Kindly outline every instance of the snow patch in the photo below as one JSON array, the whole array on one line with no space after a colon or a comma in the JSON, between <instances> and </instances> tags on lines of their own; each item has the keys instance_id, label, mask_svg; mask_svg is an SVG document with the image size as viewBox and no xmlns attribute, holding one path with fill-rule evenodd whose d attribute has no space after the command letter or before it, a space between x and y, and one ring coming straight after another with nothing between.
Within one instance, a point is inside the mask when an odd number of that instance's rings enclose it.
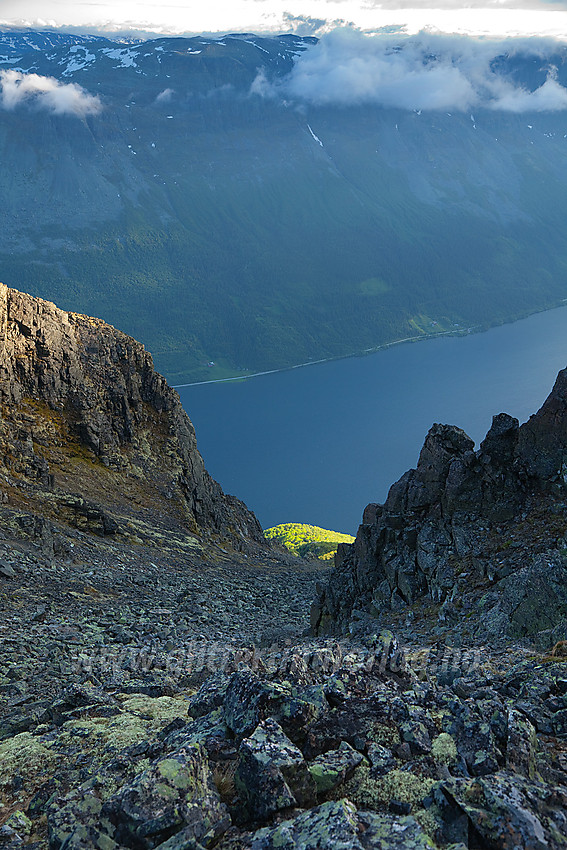
<instances>
[{"instance_id":1,"label":"snow patch","mask_svg":"<svg viewBox=\"0 0 567 850\"><path fill-rule=\"evenodd\" d=\"M75 72L83 69L92 63L96 58L95 54L89 53L88 48L78 45L76 45L70 48L69 53L74 55L72 59L68 61L65 69L62 73L62 76L67 76L72 74ZM64 64L64 60L59 64Z\"/></svg>"},{"instance_id":2,"label":"snow patch","mask_svg":"<svg viewBox=\"0 0 567 850\"><path fill-rule=\"evenodd\" d=\"M256 47L256 48L269 55L269 51L263 48L259 45L257 44L253 41L245 39L242 39L244 42L252 45ZM280 55L279 53L278 56Z\"/></svg>"},{"instance_id":3,"label":"snow patch","mask_svg":"<svg viewBox=\"0 0 567 850\"><path fill-rule=\"evenodd\" d=\"M118 60L120 64L115 67L137 67L135 59L139 54L139 51L136 51L131 48L120 49L106 48L101 51L110 58Z\"/></svg>"},{"instance_id":4,"label":"snow patch","mask_svg":"<svg viewBox=\"0 0 567 850\"><path fill-rule=\"evenodd\" d=\"M314 133L310 125L308 123L307 125L308 129L313 139L322 147L324 147L323 143L322 142L318 136Z\"/></svg>"}]
</instances>

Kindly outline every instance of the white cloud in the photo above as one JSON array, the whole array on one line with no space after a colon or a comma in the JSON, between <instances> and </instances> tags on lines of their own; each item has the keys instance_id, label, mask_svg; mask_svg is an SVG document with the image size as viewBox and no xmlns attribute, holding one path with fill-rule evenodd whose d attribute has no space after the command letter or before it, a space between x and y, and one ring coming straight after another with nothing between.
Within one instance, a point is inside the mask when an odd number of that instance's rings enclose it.
<instances>
[{"instance_id":1,"label":"white cloud","mask_svg":"<svg viewBox=\"0 0 567 850\"><path fill-rule=\"evenodd\" d=\"M13 70L2 70L0 74L0 105L7 110L12 110L21 105L29 105L58 115L69 114L81 117L90 114L96 114L101 110L101 104L99 98L90 94L76 84L64 84L52 77L47 77L34 74L26 74Z\"/></svg>"},{"instance_id":2,"label":"white cloud","mask_svg":"<svg viewBox=\"0 0 567 850\"><path fill-rule=\"evenodd\" d=\"M549 39L509 39L501 41L421 32L413 37L397 34L365 35L354 28L341 28L323 36L319 42L298 56L292 72L283 80L273 84L260 74L252 86L252 93L265 97L279 97L317 105L334 104L347 106L368 103L411 110L466 110L477 107L516 112L561 110L567 108L567 90L557 82L553 68L549 64L551 57L561 52L567 58L565 46ZM497 56L526 54L539 62L548 78L532 92L492 65Z\"/></svg>"},{"instance_id":3,"label":"white cloud","mask_svg":"<svg viewBox=\"0 0 567 850\"><path fill-rule=\"evenodd\" d=\"M155 100L156 104L166 104L171 102L174 92L173 88L167 88L158 94Z\"/></svg>"}]
</instances>

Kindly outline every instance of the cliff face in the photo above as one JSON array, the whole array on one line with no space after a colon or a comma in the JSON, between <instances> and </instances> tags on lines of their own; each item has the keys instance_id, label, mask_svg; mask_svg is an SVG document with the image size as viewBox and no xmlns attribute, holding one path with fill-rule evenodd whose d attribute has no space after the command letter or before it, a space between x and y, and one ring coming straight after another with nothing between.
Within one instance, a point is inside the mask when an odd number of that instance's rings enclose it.
<instances>
[{"instance_id":1,"label":"cliff face","mask_svg":"<svg viewBox=\"0 0 567 850\"><path fill-rule=\"evenodd\" d=\"M436 424L429 431L416 466L391 487L385 505L368 504L354 544L342 544L337 552L335 569L312 608L312 627L321 633L368 627L385 615L406 618L429 604L431 617L438 622L460 621L463 635L485 639L506 635L543 641L567 636L567 570L564 557L567 514L565 477L567 456L567 369L559 373L552 392L538 413L520 427L518 421L503 413L495 417L486 438L475 453L473 441L458 427Z\"/></svg>"},{"instance_id":2,"label":"cliff face","mask_svg":"<svg viewBox=\"0 0 567 850\"><path fill-rule=\"evenodd\" d=\"M122 532L139 538L143 524L189 532L200 539L211 538L240 550L264 544L262 529L253 514L237 499L225 495L219 485L209 476L197 448L194 429L176 393L154 369L151 356L140 343L99 320L63 311L52 304L0 285L0 469L4 474L4 499L104 534Z\"/></svg>"}]
</instances>

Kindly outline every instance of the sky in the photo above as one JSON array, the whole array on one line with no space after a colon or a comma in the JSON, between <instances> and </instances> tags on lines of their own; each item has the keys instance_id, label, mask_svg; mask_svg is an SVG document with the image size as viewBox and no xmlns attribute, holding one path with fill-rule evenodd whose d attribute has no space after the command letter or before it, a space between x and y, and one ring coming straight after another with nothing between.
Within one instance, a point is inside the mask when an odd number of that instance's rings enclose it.
<instances>
[{"instance_id":1,"label":"sky","mask_svg":"<svg viewBox=\"0 0 567 850\"><path fill-rule=\"evenodd\" d=\"M140 0L102 0L96 3L85 0L0 0L0 26L62 27L74 31L110 34L133 31L141 35L243 32L268 33L295 32L301 35L320 35L338 26L352 26L367 32L388 28L399 27L410 33L423 30L493 36L526 35L543 35L567 39L567 0L469 0L466 4L451 0L305 0L174 0L159 3Z\"/></svg>"}]
</instances>

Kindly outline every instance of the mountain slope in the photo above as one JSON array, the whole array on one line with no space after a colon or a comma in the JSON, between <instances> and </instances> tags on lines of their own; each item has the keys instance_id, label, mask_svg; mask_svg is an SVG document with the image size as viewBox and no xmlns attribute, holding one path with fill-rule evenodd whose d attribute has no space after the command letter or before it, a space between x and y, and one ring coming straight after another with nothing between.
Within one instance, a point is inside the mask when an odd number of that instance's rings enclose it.
<instances>
[{"instance_id":1,"label":"mountain slope","mask_svg":"<svg viewBox=\"0 0 567 850\"><path fill-rule=\"evenodd\" d=\"M4 62L11 99L0 126L2 161L0 258L8 281L70 309L102 316L143 341L154 352L159 368L172 379L216 377L363 351L392 340L491 324L557 304L567 296L566 181L563 165L567 124L563 112L504 112L480 107L475 113L398 109L367 105L319 105L286 100L284 93L263 96L259 81L284 82L316 40L286 36L268 39L245 35L222 38L160 39L134 45L89 42L26 52ZM501 57L501 77L535 89L545 78L542 61L527 56ZM48 101L38 91L24 96L20 82L34 74L59 81ZM565 79L563 56L556 56L557 80Z\"/></svg>"},{"instance_id":2,"label":"mountain slope","mask_svg":"<svg viewBox=\"0 0 567 850\"><path fill-rule=\"evenodd\" d=\"M343 579L349 551L364 555L334 600L363 627L345 641L307 638L307 602L319 570L297 561L291 568L261 546L254 517L238 501L225 496L205 473L189 420L142 346L99 320L58 310L53 304L0 287L0 845L38 850L129 850L188 847L248 850L340 846L354 850L531 847L564 850L567 797L565 640L550 648L558 626L535 635L546 654L533 651L529 614L550 625L567 584L562 548L566 529L564 458L567 439L567 370L561 373L548 402L524 427L500 414L478 453L459 428L433 426L417 467L393 487L384 511L371 505L352 550L343 548ZM371 543L388 543L397 585L381 616L408 634L407 652L390 630L375 631L376 620L352 609L352 589L367 579L371 556L386 552ZM490 646L465 641L486 637L486 629L471 636L471 591L487 580L493 583L476 616L493 626ZM461 589L431 614L432 600L411 610L394 597L420 602L422 578L431 591ZM520 642L510 641L501 625L507 614ZM421 578L412 561L417 536ZM459 557L475 571L465 576Z\"/></svg>"}]
</instances>

